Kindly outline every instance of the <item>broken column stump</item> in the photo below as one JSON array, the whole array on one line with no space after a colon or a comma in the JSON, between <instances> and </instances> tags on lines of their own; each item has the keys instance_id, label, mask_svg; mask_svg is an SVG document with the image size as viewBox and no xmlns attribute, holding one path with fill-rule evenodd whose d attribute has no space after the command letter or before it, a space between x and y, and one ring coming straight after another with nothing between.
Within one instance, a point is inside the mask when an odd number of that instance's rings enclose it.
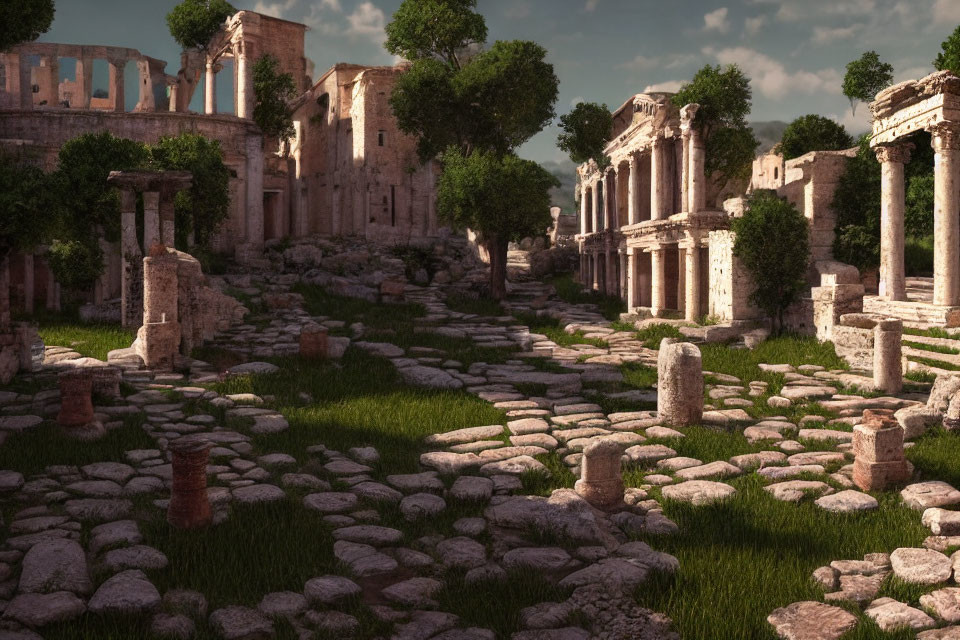
<instances>
[{"instance_id":1,"label":"broken column stump","mask_svg":"<svg viewBox=\"0 0 960 640\"><path fill-rule=\"evenodd\" d=\"M211 509L207 492L207 481L206 468L212 443L206 439L188 436L174 440L167 445L172 455L172 491L167 513L167 521L175 527L182 529L192 529L209 525L212 520Z\"/></svg>"},{"instance_id":2,"label":"broken column stump","mask_svg":"<svg viewBox=\"0 0 960 640\"><path fill-rule=\"evenodd\" d=\"M912 468L904 456L904 432L896 419L892 410L868 410L864 410L862 423L855 426L853 434L853 450L855 457L853 468L853 482L864 491L884 489L908 481L912 474Z\"/></svg>"},{"instance_id":3,"label":"broken column stump","mask_svg":"<svg viewBox=\"0 0 960 640\"><path fill-rule=\"evenodd\" d=\"M894 394L901 392L903 385L902 340L903 326L902 319L884 319L878 321L874 329L874 383L876 388L886 393Z\"/></svg>"},{"instance_id":4,"label":"broken column stump","mask_svg":"<svg viewBox=\"0 0 960 640\"><path fill-rule=\"evenodd\" d=\"M312 323L302 327L299 340L299 350L300 356L306 359L320 359L328 357L328 331L327 327Z\"/></svg>"},{"instance_id":5,"label":"broken column stump","mask_svg":"<svg viewBox=\"0 0 960 640\"><path fill-rule=\"evenodd\" d=\"M704 386L701 354L698 348L691 343L677 342L673 339L665 338L661 343L658 358L658 383L657 392L658 414L664 424L675 426L687 426L698 423L702 420L704 403Z\"/></svg>"},{"instance_id":6,"label":"broken column stump","mask_svg":"<svg viewBox=\"0 0 960 640\"><path fill-rule=\"evenodd\" d=\"M57 418L58 424L65 429L70 436L84 440L95 439L103 435L104 431L103 426L95 420L92 399L93 373L90 369L77 368L61 372L58 376L61 400L60 409Z\"/></svg>"},{"instance_id":7,"label":"broken column stump","mask_svg":"<svg viewBox=\"0 0 960 640\"><path fill-rule=\"evenodd\" d=\"M581 479L576 482L575 491L594 506L600 508L610 508L623 502L624 486L621 471L622 446L617 442L609 440L598 440L584 448L581 463Z\"/></svg>"}]
</instances>

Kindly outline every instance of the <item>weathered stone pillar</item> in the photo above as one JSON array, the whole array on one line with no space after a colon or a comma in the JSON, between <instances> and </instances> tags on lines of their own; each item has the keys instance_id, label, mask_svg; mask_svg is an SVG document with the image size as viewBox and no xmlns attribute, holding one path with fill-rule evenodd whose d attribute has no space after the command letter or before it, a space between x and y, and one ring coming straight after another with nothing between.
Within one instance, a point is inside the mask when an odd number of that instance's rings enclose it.
<instances>
[{"instance_id":1,"label":"weathered stone pillar","mask_svg":"<svg viewBox=\"0 0 960 640\"><path fill-rule=\"evenodd\" d=\"M32 83L32 64L29 55L21 54L17 56L19 60L18 74L19 86L20 108L23 110L32 110L34 106L33 102Z\"/></svg>"},{"instance_id":2,"label":"weathered stone pillar","mask_svg":"<svg viewBox=\"0 0 960 640\"><path fill-rule=\"evenodd\" d=\"M78 104L72 106L83 109L89 109L91 100L92 86L93 60L88 57L83 57L76 62L76 79L78 94Z\"/></svg>"},{"instance_id":3,"label":"weathered stone pillar","mask_svg":"<svg viewBox=\"0 0 960 640\"><path fill-rule=\"evenodd\" d=\"M682 183L683 187L682 208L685 212L693 213L701 209L705 200L705 190L704 165L705 155L702 139L695 126L695 118L700 106L696 104L689 104L680 109L682 135L683 139L683 168Z\"/></svg>"},{"instance_id":4,"label":"weathered stone pillar","mask_svg":"<svg viewBox=\"0 0 960 640\"><path fill-rule=\"evenodd\" d=\"M255 247L262 247L264 240L263 174L264 170L264 155L261 135L249 135L246 140L247 194L246 219L247 243Z\"/></svg>"},{"instance_id":5,"label":"weathered stone pillar","mask_svg":"<svg viewBox=\"0 0 960 640\"><path fill-rule=\"evenodd\" d=\"M249 41L244 41L235 47L235 59L237 71L236 106L236 115L240 118L252 119L255 100L253 84L253 67L255 60L253 46Z\"/></svg>"},{"instance_id":6,"label":"weathered stone pillar","mask_svg":"<svg viewBox=\"0 0 960 640\"><path fill-rule=\"evenodd\" d=\"M55 107L59 105L59 59L55 56L41 56L41 68L44 69L47 76L46 87L41 87L40 99L46 102L47 107Z\"/></svg>"},{"instance_id":7,"label":"weathered stone pillar","mask_svg":"<svg viewBox=\"0 0 960 640\"><path fill-rule=\"evenodd\" d=\"M619 184L621 177L619 173L618 168L614 167L609 170L607 174L607 189L609 208L607 215L607 228L612 229L619 229L623 224L620 218L620 201Z\"/></svg>"},{"instance_id":8,"label":"weathered stone pillar","mask_svg":"<svg viewBox=\"0 0 960 640\"><path fill-rule=\"evenodd\" d=\"M666 276L665 253L664 249L660 248L655 248L650 250L651 260L651 313L656 316L666 309L667 292L666 285Z\"/></svg>"},{"instance_id":9,"label":"weathered stone pillar","mask_svg":"<svg viewBox=\"0 0 960 640\"><path fill-rule=\"evenodd\" d=\"M690 155L691 159L690 212L695 213L706 209L706 188L705 165L706 150L702 135L697 129L693 127L690 138Z\"/></svg>"},{"instance_id":10,"label":"weathered stone pillar","mask_svg":"<svg viewBox=\"0 0 960 640\"><path fill-rule=\"evenodd\" d=\"M903 322L898 319L883 319L878 322L874 329L874 383L877 389L890 394L899 393L903 388L902 342Z\"/></svg>"},{"instance_id":11,"label":"weathered stone pillar","mask_svg":"<svg viewBox=\"0 0 960 640\"><path fill-rule=\"evenodd\" d=\"M575 484L575 491L595 507L603 509L613 507L623 502L624 486L621 471L622 446L613 440L597 440L585 447L581 461L581 477Z\"/></svg>"},{"instance_id":12,"label":"weathered stone pillar","mask_svg":"<svg viewBox=\"0 0 960 640\"><path fill-rule=\"evenodd\" d=\"M942 306L960 306L960 228L960 142L960 126L946 123L936 126L930 131L933 135L932 142L935 152L934 272L934 284L933 303Z\"/></svg>"},{"instance_id":13,"label":"weathered stone pillar","mask_svg":"<svg viewBox=\"0 0 960 640\"><path fill-rule=\"evenodd\" d=\"M581 195L580 202L580 232L581 236L587 235L589 228L589 224L588 217L589 213L588 192L588 188L583 183L580 186Z\"/></svg>"},{"instance_id":14,"label":"weathered stone pillar","mask_svg":"<svg viewBox=\"0 0 960 640\"><path fill-rule=\"evenodd\" d=\"M591 289L597 291L601 289L599 261L599 254L594 251L591 255Z\"/></svg>"},{"instance_id":15,"label":"weathered stone pillar","mask_svg":"<svg viewBox=\"0 0 960 640\"><path fill-rule=\"evenodd\" d=\"M664 424L676 426L687 426L698 423L702 420L704 401L704 386L701 354L698 348L690 343L677 342L673 339L666 338L661 342L658 358L658 387L657 391L658 415Z\"/></svg>"},{"instance_id":16,"label":"weathered stone pillar","mask_svg":"<svg viewBox=\"0 0 960 640\"><path fill-rule=\"evenodd\" d=\"M608 247L605 251L606 266L605 269L605 294L612 296L616 296L619 289L618 285L617 270L617 265L618 249L615 247Z\"/></svg>"},{"instance_id":17,"label":"weathered stone pillar","mask_svg":"<svg viewBox=\"0 0 960 640\"><path fill-rule=\"evenodd\" d=\"M301 357L307 359L317 359L326 358L328 354L328 330L326 327L313 323L302 326L299 341L299 352Z\"/></svg>"},{"instance_id":18,"label":"weathered stone pillar","mask_svg":"<svg viewBox=\"0 0 960 640\"><path fill-rule=\"evenodd\" d=\"M875 148L878 161L881 163L881 206L880 271L879 294L889 300L900 301L906 300L904 262L904 244L905 238L904 223L905 201L904 165L909 162L911 145L886 145Z\"/></svg>"},{"instance_id":19,"label":"weathered stone pillar","mask_svg":"<svg viewBox=\"0 0 960 640\"><path fill-rule=\"evenodd\" d=\"M121 256L122 262L121 281L121 322L124 327L139 327L142 323L143 299L143 255L140 249L137 237L136 220L136 192L125 188L121 193Z\"/></svg>"},{"instance_id":20,"label":"weathered stone pillar","mask_svg":"<svg viewBox=\"0 0 960 640\"><path fill-rule=\"evenodd\" d=\"M627 252L626 286L627 292L627 312L630 313L634 308L638 306L637 287L637 273L638 263L637 254L638 248L628 247Z\"/></svg>"},{"instance_id":21,"label":"weathered stone pillar","mask_svg":"<svg viewBox=\"0 0 960 640\"><path fill-rule=\"evenodd\" d=\"M166 246L172 248L175 246L175 202L176 190L171 187L166 187L160 190L159 198L160 240Z\"/></svg>"},{"instance_id":22,"label":"weathered stone pillar","mask_svg":"<svg viewBox=\"0 0 960 640\"><path fill-rule=\"evenodd\" d=\"M177 108L179 97L178 95L179 91L179 84L174 84L170 86L169 104L168 109L171 112L177 112Z\"/></svg>"},{"instance_id":23,"label":"weathered stone pillar","mask_svg":"<svg viewBox=\"0 0 960 640\"><path fill-rule=\"evenodd\" d=\"M632 154L629 159L628 194L628 217L627 224L634 225L639 222L639 199L640 195L639 180L640 180L638 159Z\"/></svg>"},{"instance_id":24,"label":"weathered stone pillar","mask_svg":"<svg viewBox=\"0 0 960 640\"><path fill-rule=\"evenodd\" d=\"M593 226L592 231L595 233L602 230L599 194L599 181L596 181L591 190L591 200L592 206Z\"/></svg>"},{"instance_id":25,"label":"weathered stone pillar","mask_svg":"<svg viewBox=\"0 0 960 640\"><path fill-rule=\"evenodd\" d=\"M204 110L205 114L210 115L217 113L216 96L216 76L217 66L214 60L208 57L206 61L205 70L204 103Z\"/></svg>"},{"instance_id":26,"label":"weathered stone pillar","mask_svg":"<svg viewBox=\"0 0 960 640\"><path fill-rule=\"evenodd\" d=\"M193 529L209 525L213 520L207 490L206 468L212 443L204 439L193 436L186 436L170 442L168 446L171 453L172 479L171 497L167 512L167 519L170 524L180 529Z\"/></svg>"},{"instance_id":27,"label":"weathered stone pillar","mask_svg":"<svg viewBox=\"0 0 960 640\"><path fill-rule=\"evenodd\" d=\"M680 206L681 212L687 212L689 208L690 194L689 196L690 168L689 139L690 135L689 131L684 131L681 137L681 162L682 174L680 179L681 191L681 195Z\"/></svg>"},{"instance_id":28,"label":"weathered stone pillar","mask_svg":"<svg viewBox=\"0 0 960 640\"><path fill-rule=\"evenodd\" d=\"M887 489L891 486L909 481L912 471L904 455L904 431L896 419L892 410L869 410L864 410L862 423L854 427L853 436L853 450L855 457L853 468L853 482L864 491L874 491Z\"/></svg>"},{"instance_id":29,"label":"weathered stone pillar","mask_svg":"<svg viewBox=\"0 0 960 640\"><path fill-rule=\"evenodd\" d=\"M149 253L153 246L161 242L161 233L159 209L159 192L153 191L143 192L144 210L144 221L143 244L145 253Z\"/></svg>"},{"instance_id":30,"label":"weathered stone pillar","mask_svg":"<svg viewBox=\"0 0 960 640\"><path fill-rule=\"evenodd\" d=\"M24 311L31 315L34 311L35 303L34 299L35 295L35 274L34 255L31 253L25 253L23 257L23 280L24 302Z\"/></svg>"},{"instance_id":31,"label":"weathered stone pillar","mask_svg":"<svg viewBox=\"0 0 960 640\"><path fill-rule=\"evenodd\" d=\"M664 178L665 174L665 141L662 137L658 137L653 140L651 151L650 172L650 211L651 219L658 220L668 217L666 211L668 207L667 200L667 191Z\"/></svg>"},{"instance_id":32,"label":"weathered stone pillar","mask_svg":"<svg viewBox=\"0 0 960 640\"><path fill-rule=\"evenodd\" d=\"M124 58L109 60L109 83L110 81L109 93L113 101L113 107L115 112L125 112L125 85L124 72L127 60Z\"/></svg>"},{"instance_id":33,"label":"weathered stone pillar","mask_svg":"<svg viewBox=\"0 0 960 640\"><path fill-rule=\"evenodd\" d=\"M180 345L180 329L178 321L178 293L177 258L158 244L144 260L144 323L138 334L137 352L149 369L171 370Z\"/></svg>"},{"instance_id":34,"label":"weathered stone pillar","mask_svg":"<svg viewBox=\"0 0 960 640\"><path fill-rule=\"evenodd\" d=\"M92 400L93 373L90 369L82 368L74 368L61 372L58 377L61 404L57 419L58 424L66 429L68 434L79 439L94 439L104 434L103 426L94 422L94 414Z\"/></svg>"},{"instance_id":35,"label":"weathered stone pillar","mask_svg":"<svg viewBox=\"0 0 960 640\"><path fill-rule=\"evenodd\" d=\"M697 322L702 315L700 283L700 251L696 243L686 246L685 253L684 275L685 285L685 319L690 322Z\"/></svg>"}]
</instances>

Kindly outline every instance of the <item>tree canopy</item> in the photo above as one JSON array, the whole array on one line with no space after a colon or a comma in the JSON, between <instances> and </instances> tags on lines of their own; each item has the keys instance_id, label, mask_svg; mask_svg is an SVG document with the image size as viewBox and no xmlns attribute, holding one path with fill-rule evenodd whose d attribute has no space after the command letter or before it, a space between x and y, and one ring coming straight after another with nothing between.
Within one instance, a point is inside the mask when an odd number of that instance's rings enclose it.
<instances>
[{"instance_id":1,"label":"tree canopy","mask_svg":"<svg viewBox=\"0 0 960 640\"><path fill-rule=\"evenodd\" d=\"M42 34L49 30L54 18L55 10L54 0L0 0L0 16L4 16L0 23L0 51L5 51L18 44L35 40Z\"/></svg>"},{"instance_id":2,"label":"tree canopy","mask_svg":"<svg viewBox=\"0 0 960 640\"><path fill-rule=\"evenodd\" d=\"M567 153L572 161L578 165L593 159L602 167L610 163L605 155L604 150L610 138L613 125L613 117L606 104L579 102L571 112L560 117L560 125L562 132L558 137L558 147Z\"/></svg>"},{"instance_id":3,"label":"tree canopy","mask_svg":"<svg viewBox=\"0 0 960 640\"><path fill-rule=\"evenodd\" d=\"M941 50L933 62L934 67L938 70L947 70L956 75L960 75L960 25L953 32L941 45Z\"/></svg>"},{"instance_id":4,"label":"tree canopy","mask_svg":"<svg viewBox=\"0 0 960 640\"><path fill-rule=\"evenodd\" d=\"M882 61L876 51L867 51L858 59L848 63L842 86L843 93L850 101L853 114L855 112L858 102L872 102L875 98L876 94L892 84L894 68L891 64Z\"/></svg>"},{"instance_id":5,"label":"tree canopy","mask_svg":"<svg viewBox=\"0 0 960 640\"><path fill-rule=\"evenodd\" d=\"M774 319L774 333L782 333L785 310L797 300L806 287L804 277L809 259L809 230L806 218L788 201L779 197L773 191L761 190L756 192L749 198L744 216L733 219L732 228L736 234L734 252L752 276L755 288L750 300Z\"/></svg>"},{"instance_id":6,"label":"tree canopy","mask_svg":"<svg viewBox=\"0 0 960 640\"><path fill-rule=\"evenodd\" d=\"M716 173L722 182L749 176L754 155L758 143L746 120L752 105L752 95L749 80L737 65L729 65L725 68L708 65L697 71L692 81L682 86L672 99L677 108L693 103L701 105L694 122L703 134L706 147L705 169L708 175Z\"/></svg>"},{"instance_id":7,"label":"tree canopy","mask_svg":"<svg viewBox=\"0 0 960 640\"><path fill-rule=\"evenodd\" d=\"M56 198L58 192L50 177L39 168L21 163L16 158L0 152L0 263L13 251L29 251L45 240L48 234L50 217L55 216L58 206Z\"/></svg>"},{"instance_id":8,"label":"tree canopy","mask_svg":"<svg viewBox=\"0 0 960 640\"><path fill-rule=\"evenodd\" d=\"M559 82L552 65L546 62L546 50L536 43L525 41L499 41L483 51L487 30L484 18L473 11L477 0L403 0L387 29L386 50L412 60L412 67L399 77L389 101L400 130L416 138L421 162L440 158L444 170L438 185L438 213L457 226L468 226L478 232L491 257L490 293L497 299L505 292L506 245L516 234L541 233L549 226L549 188L555 184L553 176L539 167L515 157L514 151L553 120ZM502 202L493 207L487 201L492 185L499 185ZM524 194L520 201L505 195L507 188ZM470 170L480 171L484 178L468 176ZM525 181L523 190L515 187Z\"/></svg>"},{"instance_id":9,"label":"tree canopy","mask_svg":"<svg viewBox=\"0 0 960 640\"><path fill-rule=\"evenodd\" d=\"M786 160L796 158L812 151L824 151L848 149L856 144L843 126L828 118L818 115L810 114L799 117L789 124L784 131L780 145L780 150Z\"/></svg>"},{"instance_id":10,"label":"tree canopy","mask_svg":"<svg viewBox=\"0 0 960 640\"><path fill-rule=\"evenodd\" d=\"M182 0L166 17L167 24L171 34L178 44L186 49L193 48L204 50L214 36L223 26L226 19L235 14L238 10L225 0Z\"/></svg>"},{"instance_id":11,"label":"tree canopy","mask_svg":"<svg viewBox=\"0 0 960 640\"><path fill-rule=\"evenodd\" d=\"M291 109L288 102L296 96L296 87L293 77L290 73L280 73L279 68L279 60L266 53L256 61L253 71L253 81L256 100L253 115L254 120L266 136L284 139L292 137L295 133Z\"/></svg>"}]
</instances>

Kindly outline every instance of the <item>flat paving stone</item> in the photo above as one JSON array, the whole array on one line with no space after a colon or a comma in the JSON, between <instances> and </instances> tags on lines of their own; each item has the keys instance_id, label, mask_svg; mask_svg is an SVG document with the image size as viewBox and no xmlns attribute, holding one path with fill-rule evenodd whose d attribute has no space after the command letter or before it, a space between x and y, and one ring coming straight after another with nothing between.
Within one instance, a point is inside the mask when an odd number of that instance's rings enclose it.
<instances>
[{"instance_id":1,"label":"flat paving stone","mask_svg":"<svg viewBox=\"0 0 960 640\"><path fill-rule=\"evenodd\" d=\"M68 621L78 617L84 613L86 609L85 603L72 592L60 591L47 594L30 593L20 594L7 604L4 611L4 617L12 619L30 627L41 627L54 623Z\"/></svg>"},{"instance_id":2,"label":"flat paving stone","mask_svg":"<svg viewBox=\"0 0 960 640\"><path fill-rule=\"evenodd\" d=\"M663 487L662 493L665 498L698 505L703 505L727 498L735 494L737 489L725 483L701 480L691 480L677 484Z\"/></svg>"},{"instance_id":3,"label":"flat paving stone","mask_svg":"<svg viewBox=\"0 0 960 640\"><path fill-rule=\"evenodd\" d=\"M919 601L920 605L926 609L934 612L937 617L949 623L956 623L960 622L960 588L956 587L945 587L920 596Z\"/></svg>"},{"instance_id":4,"label":"flat paving stone","mask_svg":"<svg viewBox=\"0 0 960 640\"><path fill-rule=\"evenodd\" d=\"M933 507L942 507L960 504L960 492L946 482L938 481L931 481L908 485L901 492L901 496L905 504L912 508L922 510Z\"/></svg>"},{"instance_id":5,"label":"flat paving stone","mask_svg":"<svg viewBox=\"0 0 960 640\"><path fill-rule=\"evenodd\" d=\"M823 482L815 481L794 480L774 484L764 487L764 490L771 494L775 499L783 501L797 502L807 497L814 496L819 496L832 490L830 486Z\"/></svg>"},{"instance_id":6,"label":"flat paving stone","mask_svg":"<svg viewBox=\"0 0 960 640\"><path fill-rule=\"evenodd\" d=\"M816 505L828 511L836 513L845 513L877 509L879 505L876 499L865 493L853 490L847 490L818 498L815 502Z\"/></svg>"},{"instance_id":7,"label":"flat paving stone","mask_svg":"<svg viewBox=\"0 0 960 640\"><path fill-rule=\"evenodd\" d=\"M775 610L766 618L782 640L837 640L857 625L857 617L842 608L813 601L802 601Z\"/></svg>"},{"instance_id":8,"label":"flat paving stone","mask_svg":"<svg viewBox=\"0 0 960 640\"><path fill-rule=\"evenodd\" d=\"M865 615L873 620L881 630L891 632L898 629L909 628L917 631L928 629L935 626L935 621L929 615L918 609L909 606L892 598L880 598L872 602L864 611Z\"/></svg>"},{"instance_id":9,"label":"flat paving stone","mask_svg":"<svg viewBox=\"0 0 960 640\"><path fill-rule=\"evenodd\" d=\"M934 550L918 548L898 548L889 555L894 574L903 581L913 584L937 584L949 580L952 574L953 568L951 560L944 554Z\"/></svg>"}]
</instances>

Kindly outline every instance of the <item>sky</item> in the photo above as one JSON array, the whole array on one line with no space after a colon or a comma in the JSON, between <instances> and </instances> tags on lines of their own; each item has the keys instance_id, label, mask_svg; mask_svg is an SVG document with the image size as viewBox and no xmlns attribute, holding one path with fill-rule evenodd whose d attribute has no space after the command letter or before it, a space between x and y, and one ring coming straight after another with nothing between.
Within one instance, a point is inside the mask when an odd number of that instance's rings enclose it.
<instances>
[{"instance_id":1,"label":"sky","mask_svg":"<svg viewBox=\"0 0 960 640\"><path fill-rule=\"evenodd\" d=\"M557 115L566 113L580 100L604 103L613 111L635 94L648 90L675 90L705 64L738 64L750 78L754 97L751 121L785 120L813 112L836 119L855 134L868 130L868 110L862 106L854 114L840 90L846 64L871 49L895 66L896 81L921 77L933 71L931 63L945 38L960 24L960 0L657 0L478 0L477 10L486 17L490 40L530 39L546 47L560 81ZM307 24L306 56L314 62L317 76L337 62L378 65L394 63L394 58L383 49L383 29L402 0L232 0L232 5ZM175 75L179 67L179 48L167 31L165 16L178 0L58 0L54 25L41 41L80 44L98 44L136 48L146 55L168 61L167 72ZM551 125L519 150L522 156L542 162L564 162L564 154L556 148L557 124ZM218 84L218 103L223 108L229 88ZM200 111L199 91L192 106Z\"/></svg>"}]
</instances>

